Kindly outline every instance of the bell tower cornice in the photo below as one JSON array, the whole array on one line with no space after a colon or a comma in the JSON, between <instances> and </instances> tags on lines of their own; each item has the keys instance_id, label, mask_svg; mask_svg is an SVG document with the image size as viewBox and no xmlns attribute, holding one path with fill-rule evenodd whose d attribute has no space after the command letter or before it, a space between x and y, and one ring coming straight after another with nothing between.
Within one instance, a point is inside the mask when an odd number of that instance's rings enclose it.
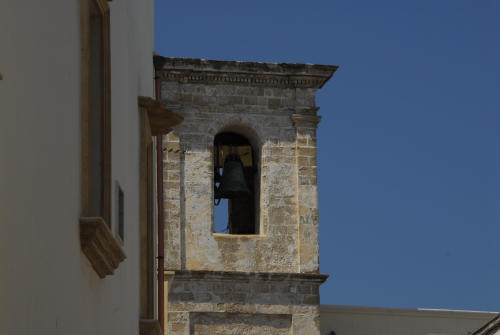
<instances>
[{"instance_id":1,"label":"bell tower cornice","mask_svg":"<svg viewBox=\"0 0 500 335\"><path fill-rule=\"evenodd\" d=\"M271 63L230 61L210 60L187 58L166 58L164 66L160 75L161 79L167 81L176 81L180 83L215 84L228 84L248 86L274 87L279 88L309 88L320 89L332 76L339 66L311 64L287 63Z\"/></svg>"}]
</instances>

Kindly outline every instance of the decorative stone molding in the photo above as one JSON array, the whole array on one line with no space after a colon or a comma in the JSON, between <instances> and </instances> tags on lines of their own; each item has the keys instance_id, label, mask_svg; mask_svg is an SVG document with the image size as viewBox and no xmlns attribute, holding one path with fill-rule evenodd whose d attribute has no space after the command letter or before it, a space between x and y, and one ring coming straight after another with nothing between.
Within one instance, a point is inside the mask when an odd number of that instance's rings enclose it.
<instances>
[{"instance_id":1,"label":"decorative stone molding","mask_svg":"<svg viewBox=\"0 0 500 335\"><path fill-rule=\"evenodd\" d=\"M321 119L321 116L313 115L294 114L291 116L293 122L296 127L312 127L316 128Z\"/></svg>"},{"instance_id":2,"label":"decorative stone molding","mask_svg":"<svg viewBox=\"0 0 500 335\"><path fill-rule=\"evenodd\" d=\"M171 131L174 127L178 125L183 121L184 117L182 113L178 110L180 106L168 106L164 103L153 99L149 97L139 96L138 101L140 107L145 109L148 114L151 130L153 136L162 135L166 134Z\"/></svg>"},{"instance_id":3,"label":"decorative stone molding","mask_svg":"<svg viewBox=\"0 0 500 335\"><path fill-rule=\"evenodd\" d=\"M140 319L139 324L139 334L142 335L162 335L163 333L160 324L158 320L148 319Z\"/></svg>"},{"instance_id":4,"label":"decorative stone molding","mask_svg":"<svg viewBox=\"0 0 500 335\"><path fill-rule=\"evenodd\" d=\"M111 275L118 266L126 257L126 256L120 244L106 224L102 218L98 217L80 217L80 236L81 248L83 252L87 257L100 278L103 278L107 275Z\"/></svg>"},{"instance_id":5,"label":"decorative stone molding","mask_svg":"<svg viewBox=\"0 0 500 335\"><path fill-rule=\"evenodd\" d=\"M320 284L326 281L326 279L330 276L326 274L300 273L279 273L257 272L218 271L190 270L180 270L175 272L175 280L182 280L225 281L243 281L247 282L250 281L266 281L289 282L304 282Z\"/></svg>"},{"instance_id":6,"label":"decorative stone molding","mask_svg":"<svg viewBox=\"0 0 500 335\"><path fill-rule=\"evenodd\" d=\"M338 67L336 66L307 64L283 63L242 62L234 61L222 61L186 58L164 58L165 62L160 78L165 81L175 81L185 83L240 85L288 88L321 88L331 77Z\"/></svg>"}]
</instances>

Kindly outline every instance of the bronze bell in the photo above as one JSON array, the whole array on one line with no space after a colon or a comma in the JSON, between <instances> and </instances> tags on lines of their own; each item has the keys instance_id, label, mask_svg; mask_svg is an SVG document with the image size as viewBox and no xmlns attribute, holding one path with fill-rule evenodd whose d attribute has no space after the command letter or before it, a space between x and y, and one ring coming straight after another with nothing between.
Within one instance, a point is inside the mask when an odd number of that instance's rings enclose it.
<instances>
[{"instance_id":1,"label":"bronze bell","mask_svg":"<svg viewBox=\"0 0 500 335\"><path fill-rule=\"evenodd\" d=\"M215 190L215 198L218 199L224 198L227 199L231 199L248 197L251 193L247 185L245 178L243 169L243 165L239 156L235 154L232 154L227 156L224 163L223 175L220 179L220 183L219 187Z\"/></svg>"}]
</instances>

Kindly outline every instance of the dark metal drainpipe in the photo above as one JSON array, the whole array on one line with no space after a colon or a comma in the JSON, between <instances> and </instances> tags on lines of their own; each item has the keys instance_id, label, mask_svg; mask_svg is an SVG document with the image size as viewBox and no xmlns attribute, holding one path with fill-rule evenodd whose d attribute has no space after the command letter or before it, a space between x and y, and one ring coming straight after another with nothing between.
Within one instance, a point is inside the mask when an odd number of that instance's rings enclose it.
<instances>
[{"instance_id":1,"label":"dark metal drainpipe","mask_svg":"<svg viewBox=\"0 0 500 335\"><path fill-rule=\"evenodd\" d=\"M157 191L158 227L157 231L158 275L158 317L162 332L165 330L164 289L164 207L163 174L163 143L162 136L158 135L156 138L156 155ZM161 101L161 89L160 72L164 64L164 58L160 56L154 56L153 59L155 71L155 97L157 101Z\"/></svg>"}]
</instances>

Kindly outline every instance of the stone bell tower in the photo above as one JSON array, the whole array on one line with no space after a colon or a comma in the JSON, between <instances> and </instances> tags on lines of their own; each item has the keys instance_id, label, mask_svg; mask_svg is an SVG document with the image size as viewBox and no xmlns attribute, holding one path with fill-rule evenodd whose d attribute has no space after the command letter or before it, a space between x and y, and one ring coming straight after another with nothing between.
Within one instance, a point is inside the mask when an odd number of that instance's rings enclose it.
<instances>
[{"instance_id":1,"label":"stone bell tower","mask_svg":"<svg viewBox=\"0 0 500 335\"><path fill-rule=\"evenodd\" d=\"M312 64L262 63L175 58L166 58L161 75L161 95L166 107L184 112L184 123L164 139L165 158L165 269L176 273L170 285L168 300L168 334L305 334L319 334L319 287L328 276L319 273L317 180L316 173L316 128L320 119L315 101L316 91L330 79L337 67ZM247 186L244 196L221 195L221 185L228 177L230 156L234 158L239 183ZM214 204L221 200L228 202L228 226L222 233L214 230Z\"/></svg>"}]
</instances>

